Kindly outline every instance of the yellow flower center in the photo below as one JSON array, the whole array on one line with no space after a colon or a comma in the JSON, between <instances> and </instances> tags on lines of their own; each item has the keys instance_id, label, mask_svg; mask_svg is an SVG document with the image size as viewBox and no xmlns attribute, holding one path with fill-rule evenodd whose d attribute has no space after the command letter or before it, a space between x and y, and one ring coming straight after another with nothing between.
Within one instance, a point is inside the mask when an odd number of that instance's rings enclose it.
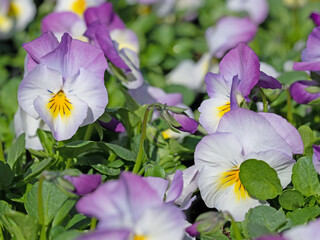
<instances>
[{"instance_id":1,"label":"yellow flower center","mask_svg":"<svg viewBox=\"0 0 320 240\"><path fill-rule=\"evenodd\" d=\"M135 235L133 239L134 240L147 240L147 237L146 237L142 235Z\"/></svg>"},{"instance_id":2,"label":"yellow flower center","mask_svg":"<svg viewBox=\"0 0 320 240\"><path fill-rule=\"evenodd\" d=\"M10 3L8 15L13 17L17 17L17 16L21 15L22 11L21 7L18 4L14 3Z\"/></svg>"},{"instance_id":3,"label":"yellow flower center","mask_svg":"<svg viewBox=\"0 0 320 240\"><path fill-rule=\"evenodd\" d=\"M13 23L12 19L9 18L9 17L2 15L0 15L0 30L1 32L5 32L5 33L10 31L13 26Z\"/></svg>"},{"instance_id":4,"label":"yellow flower center","mask_svg":"<svg viewBox=\"0 0 320 240\"><path fill-rule=\"evenodd\" d=\"M168 129L163 131L162 130L162 135L164 139L168 139L172 137L171 133L172 135L172 130Z\"/></svg>"},{"instance_id":5,"label":"yellow flower center","mask_svg":"<svg viewBox=\"0 0 320 240\"><path fill-rule=\"evenodd\" d=\"M246 191L244 187L241 183L239 176L240 169L238 167L234 167L234 168L222 173L220 178L219 181L220 187L225 188L234 185L234 192L238 201L244 199L245 199L249 196L247 191Z\"/></svg>"},{"instance_id":6,"label":"yellow flower center","mask_svg":"<svg viewBox=\"0 0 320 240\"><path fill-rule=\"evenodd\" d=\"M223 115L231 110L230 106L230 102L225 103L227 104L221 106L217 108L219 112L218 113L219 118L221 118Z\"/></svg>"},{"instance_id":7,"label":"yellow flower center","mask_svg":"<svg viewBox=\"0 0 320 240\"><path fill-rule=\"evenodd\" d=\"M49 101L47 105L47 107L54 118L58 117L59 114L61 117L62 118L69 117L73 108L73 107L72 103L68 100L63 91L64 90L61 90L53 96Z\"/></svg>"},{"instance_id":8,"label":"yellow flower center","mask_svg":"<svg viewBox=\"0 0 320 240\"><path fill-rule=\"evenodd\" d=\"M80 15L82 15L84 12L86 8L86 0L76 0L72 5L71 10L76 13Z\"/></svg>"}]
</instances>

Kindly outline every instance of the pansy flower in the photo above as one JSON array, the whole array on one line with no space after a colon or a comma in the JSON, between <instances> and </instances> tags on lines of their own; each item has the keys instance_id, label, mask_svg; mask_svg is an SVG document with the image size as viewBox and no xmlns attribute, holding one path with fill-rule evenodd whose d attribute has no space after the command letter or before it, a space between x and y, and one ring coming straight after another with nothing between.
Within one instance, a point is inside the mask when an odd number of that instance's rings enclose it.
<instances>
[{"instance_id":1,"label":"pansy flower","mask_svg":"<svg viewBox=\"0 0 320 240\"><path fill-rule=\"evenodd\" d=\"M85 13L85 19L88 29L85 34L94 45L100 47L109 61L118 68L121 69L126 76L127 81L122 84L131 89L135 89L141 86L144 81L142 74L139 68L140 63L138 58L139 46L138 40L136 34L131 30L126 28L124 23L114 11L111 3L106 3L96 7L89 8Z\"/></svg>"},{"instance_id":2,"label":"pansy flower","mask_svg":"<svg viewBox=\"0 0 320 240\"><path fill-rule=\"evenodd\" d=\"M84 34L87 29L85 22L85 21L76 14L72 12L54 12L49 14L42 19L41 26L41 32L44 33L49 31L54 33L55 37L56 36L59 41L64 33L68 33L74 39L78 39L82 41L88 42L88 40L84 35Z\"/></svg>"},{"instance_id":3,"label":"pansy flower","mask_svg":"<svg viewBox=\"0 0 320 240\"><path fill-rule=\"evenodd\" d=\"M15 31L19 31L25 28L28 23L33 19L36 13L36 8L34 2L31 0L11 0L13 1L5 0L0 0L0 38L7 38Z\"/></svg>"},{"instance_id":4,"label":"pansy flower","mask_svg":"<svg viewBox=\"0 0 320 240\"><path fill-rule=\"evenodd\" d=\"M283 188L287 186L291 179L292 168L295 162L292 157L293 153L303 153L303 144L300 136L297 130L284 119L278 115L268 113L260 114L240 108L233 111L228 112L221 120L216 133L204 137L197 146L195 152L195 164L199 172L199 177L198 184L202 198L208 207L212 208L216 208L220 211L227 211L234 217L236 221L242 221L246 213L249 209L262 204L268 204L266 202L255 199L250 196L242 184L239 177L240 165L245 161L249 159L255 159L264 161L270 165L277 173Z\"/></svg>"},{"instance_id":5,"label":"pansy flower","mask_svg":"<svg viewBox=\"0 0 320 240\"><path fill-rule=\"evenodd\" d=\"M57 3L55 9L56 12L66 11L70 11L77 14L77 15L82 16L85 11L88 7L96 6L101 4L105 2L105 0L57 0Z\"/></svg>"},{"instance_id":6,"label":"pansy flower","mask_svg":"<svg viewBox=\"0 0 320 240\"><path fill-rule=\"evenodd\" d=\"M226 52L231 49L235 47L240 43L243 42L247 43L253 39L257 31L257 25L248 18L228 17L222 17L217 23L215 27L209 27L206 31L206 37L207 43L209 47L211 56L218 58L223 57Z\"/></svg>"},{"instance_id":7,"label":"pansy flower","mask_svg":"<svg viewBox=\"0 0 320 240\"><path fill-rule=\"evenodd\" d=\"M131 239L138 240L161 240L165 239L172 240L182 240L184 235L185 219L183 212L173 205L164 203L162 198L158 194L148 183L144 178L135 175L131 173L126 172L121 174L120 179L109 181L99 187L92 193L85 196L78 201L76 207L79 212L92 217L96 217L99 221L95 231L79 238L80 240L99 239L123 239L127 240Z\"/></svg>"},{"instance_id":8,"label":"pansy flower","mask_svg":"<svg viewBox=\"0 0 320 240\"><path fill-rule=\"evenodd\" d=\"M247 12L251 20L257 24L262 24L260 23L264 22L267 17L269 12L269 8L268 1L266 0L228 0L227 3L227 8L233 11L239 12L243 11Z\"/></svg>"},{"instance_id":9,"label":"pansy flower","mask_svg":"<svg viewBox=\"0 0 320 240\"><path fill-rule=\"evenodd\" d=\"M108 101L108 97L103 78L106 67L106 61L101 50L89 44L77 40L73 40L68 34L64 34L60 43L51 32L47 32L37 39L25 44L24 47L28 53L27 73L21 83L18 90L18 100L21 107L27 114L36 119L41 118L48 125L56 140L65 140L71 138L80 126L87 125L94 122L103 114Z\"/></svg>"},{"instance_id":10,"label":"pansy flower","mask_svg":"<svg viewBox=\"0 0 320 240\"><path fill-rule=\"evenodd\" d=\"M230 110L238 108L243 101L249 101L248 96L252 88L257 85L266 88L281 88L281 84L274 78L260 71L260 65L258 56L254 52L253 50L243 43L241 43L236 48L229 51L221 61L219 65L220 70L220 74L208 73L205 78L205 80L207 87L207 91L210 98L207 100L203 101L199 109L200 113L199 121L208 133L214 133L222 116Z\"/></svg>"}]
</instances>

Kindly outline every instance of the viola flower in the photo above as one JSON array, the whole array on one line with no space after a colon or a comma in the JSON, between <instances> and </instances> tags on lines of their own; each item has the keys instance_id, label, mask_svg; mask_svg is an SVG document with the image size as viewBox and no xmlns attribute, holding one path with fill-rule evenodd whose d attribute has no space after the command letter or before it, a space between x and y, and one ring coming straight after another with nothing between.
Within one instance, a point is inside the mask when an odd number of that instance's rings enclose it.
<instances>
[{"instance_id":1,"label":"viola flower","mask_svg":"<svg viewBox=\"0 0 320 240\"><path fill-rule=\"evenodd\" d=\"M207 29L206 34L207 43L209 47L211 55L217 58L221 58L228 50L233 48L242 42L247 43L253 39L257 31L257 25L248 18L226 17L222 17L217 23L215 27L211 27Z\"/></svg>"},{"instance_id":2,"label":"viola flower","mask_svg":"<svg viewBox=\"0 0 320 240\"><path fill-rule=\"evenodd\" d=\"M227 8L232 11L240 12L244 11L248 13L251 20L257 24L262 24L260 23L264 22L267 17L269 12L269 8L268 1L266 0L228 0L227 3Z\"/></svg>"},{"instance_id":3,"label":"viola flower","mask_svg":"<svg viewBox=\"0 0 320 240\"><path fill-rule=\"evenodd\" d=\"M37 129L40 129L50 131L50 130L43 120L39 119L35 119L30 116L24 111L23 111L20 106L14 116L14 125L16 136L17 137L22 134L25 133L25 149L43 150L43 147L37 134Z\"/></svg>"},{"instance_id":4,"label":"viola flower","mask_svg":"<svg viewBox=\"0 0 320 240\"><path fill-rule=\"evenodd\" d=\"M57 3L55 9L56 12L66 11L70 11L75 13L80 16L82 16L85 11L88 7L96 6L101 4L105 2L104 0L57 0Z\"/></svg>"},{"instance_id":5,"label":"viola flower","mask_svg":"<svg viewBox=\"0 0 320 240\"><path fill-rule=\"evenodd\" d=\"M295 62L293 66L293 69L297 71L320 71L320 48L318 47L320 43L320 27L315 27L317 28L314 28L310 35L308 37L306 49L305 48L302 52L301 57L302 62Z\"/></svg>"},{"instance_id":6,"label":"viola flower","mask_svg":"<svg viewBox=\"0 0 320 240\"><path fill-rule=\"evenodd\" d=\"M310 17L313 21L316 26L320 26L320 13L318 12L312 12L310 16Z\"/></svg>"},{"instance_id":7,"label":"viola flower","mask_svg":"<svg viewBox=\"0 0 320 240\"><path fill-rule=\"evenodd\" d=\"M76 14L72 12L54 12L49 14L42 19L41 26L41 32L44 33L49 31L54 33L54 34L58 39L60 41L62 36L64 33L68 33L74 39L78 39L85 42L88 42L88 40L84 35L84 34L87 29L86 25L83 19L81 18Z\"/></svg>"},{"instance_id":8,"label":"viola flower","mask_svg":"<svg viewBox=\"0 0 320 240\"><path fill-rule=\"evenodd\" d=\"M122 123L116 119L112 117L111 116L111 120L109 122L105 122L101 120L98 120L100 125L107 130L114 132L118 132L120 133L125 132L125 129Z\"/></svg>"},{"instance_id":9,"label":"viola flower","mask_svg":"<svg viewBox=\"0 0 320 240\"><path fill-rule=\"evenodd\" d=\"M100 6L89 8L85 13L85 19L88 29L85 34L94 45L100 47L103 51L105 55L112 64L121 69L127 78L127 82L123 82L124 85L130 89L135 89L141 86L144 81L142 74L139 68L140 63L138 58L139 46L138 40L136 34L131 30L126 28L124 23L114 11L111 3L105 3Z\"/></svg>"},{"instance_id":10,"label":"viola flower","mask_svg":"<svg viewBox=\"0 0 320 240\"><path fill-rule=\"evenodd\" d=\"M293 99L298 103L303 104L307 104L312 101L318 99L320 96L320 91L319 84L317 81L301 80L303 81L298 81L293 83L290 87L290 92ZM308 89L313 89L313 93L312 91L308 91ZM318 91L314 91L315 89L319 89Z\"/></svg>"},{"instance_id":11,"label":"viola flower","mask_svg":"<svg viewBox=\"0 0 320 240\"><path fill-rule=\"evenodd\" d=\"M207 91L210 99L203 101L200 107L199 106L200 116L199 121L208 133L214 133L218 125L220 120L224 114L231 110L238 108L243 101L249 101L248 96L252 88L257 85L266 88L281 88L281 84L275 79L260 71L260 65L258 56L254 52L253 50L243 43L240 43L238 47L229 51L221 61L219 65L220 70L220 74L207 73L205 80L207 87Z\"/></svg>"},{"instance_id":12,"label":"viola flower","mask_svg":"<svg viewBox=\"0 0 320 240\"><path fill-rule=\"evenodd\" d=\"M313 148L313 164L316 171L320 174L320 146L314 145Z\"/></svg>"},{"instance_id":13,"label":"viola flower","mask_svg":"<svg viewBox=\"0 0 320 240\"><path fill-rule=\"evenodd\" d=\"M121 238L111 238L114 239L139 239L158 240L162 239L175 240L183 239L184 234L185 220L183 212L173 205L163 203L163 200L153 188L151 188L147 181L143 178L127 172L121 173L120 180L112 180L105 183L99 187L92 193L85 196L78 201L76 207L79 212L98 219L99 220L96 231L80 237L81 240L86 239L105 239L109 236L110 232L120 232L127 237Z\"/></svg>"},{"instance_id":14,"label":"viola flower","mask_svg":"<svg viewBox=\"0 0 320 240\"><path fill-rule=\"evenodd\" d=\"M67 33L63 35L60 44L51 32L47 32L37 39L23 45L28 54L27 72L18 89L18 100L21 107L27 114L36 119L40 118L48 125L56 140L65 140L71 138L80 126L84 126L94 122L103 114L108 101L108 97L103 78L106 67L106 61L101 50L89 44L77 40L73 40Z\"/></svg>"},{"instance_id":15,"label":"viola flower","mask_svg":"<svg viewBox=\"0 0 320 240\"><path fill-rule=\"evenodd\" d=\"M199 172L199 177L198 184L202 198L207 206L211 208L216 208L220 211L227 211L233 216L236 221L242 221L246 213L249 209L262 204L267 204L267 202L258 200L251 197L241 183L239 176L240 167L241 163L248 159L256 159L264 161L270 165L277 173L283 188L289 184L291 179L292 168L295 162L291 154L303 151L303 144L300 136L297 130L284 119L268 113L260 114L240 108L233 111L228 112L221 120L216 133L204 137L197 146L195 152L195 164Z\"/></svg>"},{"instance_id":16,"label":"viola flower","mask_svg":"<svg viewBox=\"0 0 320 240\"><path fill-rule=\"evenodd\" d=\"M9 38L13 32L23 30L27 25L34 17L36 13L36 8L34 2L31 0L1 0L0 3L0 39Z\"/></svg>"}]
</instances>

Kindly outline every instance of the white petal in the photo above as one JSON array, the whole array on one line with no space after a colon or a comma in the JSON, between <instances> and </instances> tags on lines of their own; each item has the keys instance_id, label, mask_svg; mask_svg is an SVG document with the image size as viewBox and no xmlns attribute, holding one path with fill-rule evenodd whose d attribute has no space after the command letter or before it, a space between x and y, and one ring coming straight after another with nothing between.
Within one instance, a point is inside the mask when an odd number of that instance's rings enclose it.
<instances>
[{"instance_id":1,"label":"white petal","mask_svg":"<svg viewBox=\"0 0 320 240\"><path fill-rule=\"evenodd\" d=\"M39 116L35 109L33 105L34 100L40 95L50 95L50 91L53 92L57 91L61 89L62 83L62 77L57 71L49 69L44 65L40 64L28 73L22 81L19 87L18 92L18 100L20 105L24 111L34 118L38 118Z\"/></svg>"},{"instance_id":2,"label":"white petal","mask_svg":"<svg viewBox=\"0 0 320 240\"><path fill-rule=\"evenodd\" d=\"M72 107L70 116L62 116L59 114L55 117L51 114L48 104L52 96L48 95L40 95L34 102L35 109L36 109L40 116L45 122L49 127L55 139L59 141L69 139L74 135L79 127L87 116L88 105L76 96L68 96L68 100L72 103Z\"/></svg>"},{"instance_id":3,"label":"white petal","mask_svg":"<svg viewBox=\"0 0 320 240\"><path fill-rule=\"evenodd\" d=\"M88 112L87 116L85 120L81 126L87 125L97 120L104 112L108 102L108 95L103 81L95 74L86 70L87 69L80 68L80 74L72 79L66 79L63 89L68 99L70 95L71 96L76 96L88 105Z\"/></svg>"},{"instance_id":4,"label":"white petal","mask_svg":"<svg viewBox=\"0 0 320 240\"><path fill-rule=\"evenodd\" d=\"M215 173L220 169L221 170L231 169L236 166L238 166L243 162L244 158L241 153L242 153L242 147L240 143L235 136L230 133L218 133L206 136L198 143L198 144L195 150L195 156L194 154L196 168L200 171L204 168L211 167L216 168Z\"/></svg>"},{"instance_id":5,"label":"white petal","mask_svg":"<svg viewBox=\"0 0 320 240\"><path fill-rule=\"evenodd\" d=\"M230 99L226 97L227 98L211 98L206 100L202 102L201 106L199 108L200 116L199 121L201 124L209 134L213 133L216 131L220 121L221 117L222 116L224 112L228 110L228 103L229 105L229 111L230 109ZM222 110L225 109L225 111Z\"/></svg>"}]
</instances>

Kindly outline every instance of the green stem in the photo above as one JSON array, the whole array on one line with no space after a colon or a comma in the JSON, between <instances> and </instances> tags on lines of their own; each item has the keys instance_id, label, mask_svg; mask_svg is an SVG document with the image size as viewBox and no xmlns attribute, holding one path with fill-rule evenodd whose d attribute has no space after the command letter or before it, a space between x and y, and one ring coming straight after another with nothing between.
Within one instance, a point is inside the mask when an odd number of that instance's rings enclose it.
<instances>
[{"instance_id":1,"label":"green stem","mask_svg":"<svg viewBox=\"0 0 320 240\"><path fill-rule=\"evenodd\" d=\"M4 234L3 236L2 226L0 226L0 240L4 240Z\"/></svg>"},{"instance_id":2,"label":"green stem","mask_svg":"<svg viewBox=\"0 0 320 240\"><path fill-rule=\"evenodd\" d=\"M136 174L138 174L141 166L142 164L143 159L144 155L144 146L143 148L145 138L146 136L146 129L148 120L148 116L151 108L152 110L153 106L152 104L148 106L144 115L141 132L141 135L140 144L136 160L134 167L132 172Z\"/></svg>"},{"instance_id":3,"label":"green stem","mask_svg":"<svg viewBox=\"0 0 320 240\"><path fill-rule=\"evenodd\" d=\"M292 106L292 102L290 93L289 89L286 90L287 102L287 118L288 122L293 123L293 119Z\"/></svg>"},{"instance_id":4,"label":"green stem","mask_svg":"<svg viewBox=\"0 0 320 240\"><path fill-rule=\"evenodd\" d=\"M242 236L240 231L237 225L237 224L234 219L231 215L232 214L227 214L227 215L230 219L231 220L231 224L234 230L235 239L238 240L242 240Z\"/></svg>"},{"instance_id":5,"label":"green stem","mask_svg":"<svg viewBox=\"0 0 320 240\"><path fill-rule=\"evenodd\" d=\"M4 151L3 150L2 142L0 140L0 161L3 161L5 163Z\"/></svg>"},{"instance_id":6,"label":"green stem","mask_svg":"<svg viewBox=\"0 0 320 240\"><path fill-rule=\"evenodd\" d=\"M93 124L89 124L91 125L88 125L85 133L84 140L84 141L88 141L90 138L92 134L93 128L94 128Z\"/></svg>"},{"instance_id":7,"label":"green stem","mask_svg":"<svg viewBox=\"0 0 320 240\"><path fill-rule=\"evenodd\" d=\"M268 102L265 94L262 88L260 86L259 90L263 101L263 112L268 112Z\"/></svg>"},{"instance_id":8,"label":"green stem","mask_svg":"<svg viewBox=\"0 0 320 240\"><path fill-rule=\"evenodd\" d=\"M44 220L43 202L42 189L43 182L44 180L44 176L41 176L39 180L38 189L38 206L39 222L42 227L41 226L40 240L46 240L46 228Z\"/></svg>"},{"instance_id":9,"label":"green stem","mask_svg":"<svg viewBox=\"0 0 320 240\"><path fill-rule=\"evenodd\" d=\"M115 77L119 80L125 83L128 83L129 82L128 79L119 72L120 70L111 63L110 65L109 63L109 66Z\"/></svg>"},{"instance_id":10,"label":"green stem","mask_svg":"<svg viewBox=\"0 0 320 240\"><path fill-rule=\"evenodd\" d=\"M71 167L72 163L72 158L68 158L67 161L67 163L65 169L69 169Z\"/></svg>"},{"instance_id":11,"label":"green stem","mask_svg":"<svg viewBox=\"0 0 320 240\"><path fill-rule=\"evenodd\" d=\"M92 218L91 221L90 226L90 230L94 230L96 226L97 222L97 219L96 218Z\"/></svg>"}]
</instances>

